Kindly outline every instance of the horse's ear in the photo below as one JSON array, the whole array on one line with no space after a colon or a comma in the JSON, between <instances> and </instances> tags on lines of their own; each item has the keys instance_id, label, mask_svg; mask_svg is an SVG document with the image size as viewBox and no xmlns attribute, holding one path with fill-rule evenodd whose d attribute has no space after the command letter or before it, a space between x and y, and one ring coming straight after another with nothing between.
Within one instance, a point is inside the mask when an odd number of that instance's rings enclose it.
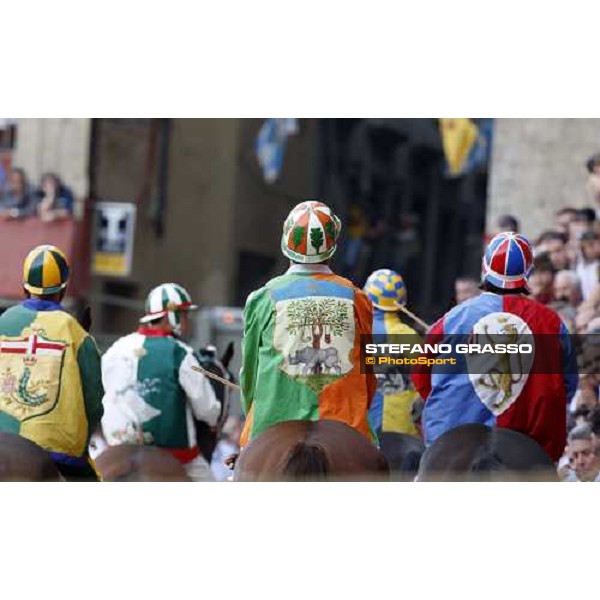
<instances>
[{"instance_id":1,"label":"horse's ear","mask_svg":"<svg viewBox=\"0 0 600 600\"><path fill-rule=\"evenodd\" d=\"M228 345L226 349L221 358L221 362L225 368L226 370L234 354L234 343L232 340Z\"/></svg>"},{"instance_id":2,"label":"horse's ear","mask_svg":"<svg viewBox=\"0 0 600 600\"><path fill-rule=\"evenodd\" d=\"M85 331L89 333L92 325L92 319L91 308L89 305L84 308L80 312L77 318L81 326Z\"/></svg>"}]
</instances>

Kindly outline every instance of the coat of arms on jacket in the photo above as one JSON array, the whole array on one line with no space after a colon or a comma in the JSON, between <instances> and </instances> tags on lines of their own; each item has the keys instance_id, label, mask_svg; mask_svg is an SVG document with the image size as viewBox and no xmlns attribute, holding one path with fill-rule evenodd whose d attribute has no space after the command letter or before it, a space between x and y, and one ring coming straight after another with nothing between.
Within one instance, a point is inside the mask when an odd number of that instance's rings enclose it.
<instances>
[{"instance_id":1,"label":"coat of arms on jacket","mask_svg":"<svg viewBox=\"0 0 600 600\"><path fill-rule=\"evenodd\" d=\"M283 354L282 370L289 375L304 381L318 393L325 386L351 370L353 366L351 359L355 334L353 304L352 300L333 297L308 297L277 302L276 307L277 314L274 339L276 348Z\"/></svg>"},{"instance_id":2,"label":"coat of arms on jacket","mask_svg":"<svg viewBox=\"0 0 600 600\"><path fill-rule=\"evenodd\" d=\"M470 380L478 396L485 406L496 416L506 411L519 397L529 377L533 362L534 354L499 354L467 356ZM483 346L487 344L519 344L524 343L533 344L533 334L526 322L518 316L510 313L496 312L485 316L474 325L473 330L472 342Z\"/></svg>"},{"instance_id":3,"label":"coat of arms on jacket","mask_svg":"<svg viewBox=\"0 0 600 600\"><path fill-rule=\"evenodd\" d=\"M63 357L67 344L47 339L38 332L22 338L14 338L0 337L0 410L9 414L20 421L47 412L53 408L58 398L61 376Z\"/></svg>"}]
</instances>

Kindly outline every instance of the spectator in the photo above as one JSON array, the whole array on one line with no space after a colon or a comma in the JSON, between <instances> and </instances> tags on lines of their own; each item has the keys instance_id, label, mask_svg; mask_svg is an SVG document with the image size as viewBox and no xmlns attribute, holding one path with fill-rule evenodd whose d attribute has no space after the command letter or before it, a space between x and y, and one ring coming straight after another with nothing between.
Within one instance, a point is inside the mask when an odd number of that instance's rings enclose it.
<instances>
[{"instance_id":1,"label":"spectator","mask_svg":"<svg viewBox=\"0 0 600 600\"><path fill-rule=\"evenodd\" d=\"M567 237L563 234L559 232L548 230L541 234L538 240L537 246L539 251L547 254L555 272L569 268L569 258L567 252Z\"/></svg>"},{"instance_id":2,"label":"spectator","mask_svg":"<svg viewBox=\"0 0 600 600\"><path fill-rule=\"evenodd\" d=\"M578 307L576 319L576 333L585 333L588 331L588 327L596 315L595 308L592 304L584 303Z\"/></svg>"},{"instance_id":3,"label":"spectator","mask_svg":"<svg viewBox=\"0 0 600 600\"><path fill-rule=\"evenodd\" d=\"M592 432L594 440L594 447L597 454L600 450L600 406L596 406L590 413L588 419Z\"/></svg>"},{"instance_id":4,"label":"spectator","mask_svg":"<svg viewBox=\"0 0 600 600\"><path fill-rule=\"evenodd\" d=\"M479 281L472 277L464 276L456 279L455 282L455 293L456 303L459 304L474 297L478 296L481 292L479 288Z\"/></svg>"},{"instance_id":5,"label":"spectator","mask_svg":"<svg viewBox=\"0 0 600 600\"><path fill-rule=\"evenodd\" d=\"M555 213L555 224L556 230L568 236L570 222L576 218L577 214L577 210L571 207L567 207L560 210Z\"/></svg>"},{"instance_id":6,"label":"spectator","mask_svg":"<svg viewBox=\"0 0 600 600\"><path fill-rule=\"evenodd\" d=\"M588 172L587 188L591 199L596 205L596 214L600 219L600 153L598 153L589 158L586 164Z\"/></svg>"},{"instance_id":7,"label":"spectator","mask_svg":"<svg viewBox=\"0 0 600 600\"><path fill-rule=\"evenodd\" d=\"M589 419L591 412L590 408L585 404L581 404L583 405L579 405L573 414L573 428L578 427L585 425L589 425Z\"/></svg>"},{"instance_id":8,"label":"spectator","mask_svg":"<svg viewBox=\"0 0 600 600\"><path fill-rule=\"evenodd\" d=\"M567 249L570 261L573 265L576 262L580 252L580 241L585 234L593 230L595 218L594 211L590 209L580 209L577 212L573 220L570 222L568 230L568 240Z\"/></svg>"},{"instance_id":9,"label":"spectator","mask_svg":"<svg viewBox=\"0 0 600 600\"><path fill-rule=\"evenodd\" d=\"M554 296L557 301L563 302L574 308L581 302L581 294L579 282L577 275L572 271L566 270L558 272L554 278Z\"/></svg>"},{"instance_id":10,"label":"spectator","mask_svg":"<svg viewBox=\"0 0 600 600\"><path fill-rule=\"evenodd\" d=\"M497 223L496 233L506 232L510 232L519 233L519 222L514 216L506 214L508 215L502 215L498 218Z\"/></svg>"},{"instance_id":11,"label":"spectator","mask_svg":"<svg viewBox=\"0 0 600 600\"><path fill-rule=\"evenodd\" d=\"M579 250L576 267L576 272L581 282L581 288L583 300L587 301L590 297L600 281L600 236L593 231L588 231L583 234L579 243Z\"/></svg>"},{"instance_id":12,"label":"spectator","mask_svg":"<svg viewBox=\"0 0 600 600\"><path fill-rule=\"evenodd\" d=\"M0 218L8 220L31 217L35 214L35 200L32 194L24 171L19 168L13 168L10 173L8 179L8 185L0 201Z\"/></svg>"},{"instance_id":13,"label":"spectator","mask_svg":"<svg viewBox=\"0 0 600 600\"><path fill-rule=\"evenodd\" d=\"M63 184L58 176L52 173L46 173L41 177L40 189L38 193L40 198L37 208L37 214L42 221L52 221L67 218L72 215L74 199L71 193Z\"/></svg>"},{"instance_id":14,"label":"spectator","mask_svg":"<svg viewBox=\"0 0 600 600\"><path fill-rule=\"evenodd\" d=\"M554 274L553 266L547 254L538 255L534 260L534 269L528 283L531 293L535 300L543 304L548 304L554 300L553 286Z\"/></svg>"},{"instance_id":15,"label":"spectator","mask_svg":"<svg viewBox=\"0 0 600 600\"><path fill-rule=\"evenodd\" d=\"M568 435L567 455L569 459L570 471L565 480L568 481L600 481L600 457L596 455L594 440L592 430L589 424L585 424L575 427Z\"/></svg>"},{"instance_id":16,"label":"spectator","mask_svg":"<svg viewBox=\"0 0 600 600\"><path fill-rule=\"evenodd\" d=\"M579 281L576 275L573 271L564 270L559 272L554 276L553 289L554 301L550 303L550 307L554 309L563 319L571 332L575 332L575 322L577 313L576 309L581 301L581 294Z\"/></svg>"}]
</instances>

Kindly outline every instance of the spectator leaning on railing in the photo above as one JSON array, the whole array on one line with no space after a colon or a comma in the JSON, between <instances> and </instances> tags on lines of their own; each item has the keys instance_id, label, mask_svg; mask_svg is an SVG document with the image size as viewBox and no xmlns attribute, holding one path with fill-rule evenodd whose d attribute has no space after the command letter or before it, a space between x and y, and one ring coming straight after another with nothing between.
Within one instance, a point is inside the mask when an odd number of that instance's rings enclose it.
<instances>
[{"instance_id":1,"label":"spectator leaning on railing","mask_svg":"<svg viewBox=\"0 0 600 600\"><path fill-rule=\"evenodd\" d=\"M74 201L73 196L69 189L65 187L60 178L55 173L47 173L42 176L38 192L39 200L37 206L37 215L43 221L52 221L70 217L73 212L73 207Z\"/></svg>"},{"instance_id":2,"label":"spectator leaning on railing","mask_svg":"<svg viewBox=\"0 0 600 600\"><path fill-rule=\"evenodd\" d=\"M64 185L59 176L53 173L47 173L42 176L39 188L33 192L29 185L25 173L22 169L14 168L10 173L4 191L0 191L0 219L6 220L23 219L37 216L41 221L48 222L72 217L74 205L74 198L72 192Z\"/></svg>"},{"instance_id":3,"label":"spectator leaning on railing","mask_svg":"<svg viewBox=\"0 0 600 600\"><path fill-rule=\"evenodd\" d=\"M36 202L29 185L24 170L17 168L13 168L8 177L8 183L5 187L4 192L0 198L0 219L7 220L26 218L35 215L36 207Z\"/></svg>"}]
</instances>

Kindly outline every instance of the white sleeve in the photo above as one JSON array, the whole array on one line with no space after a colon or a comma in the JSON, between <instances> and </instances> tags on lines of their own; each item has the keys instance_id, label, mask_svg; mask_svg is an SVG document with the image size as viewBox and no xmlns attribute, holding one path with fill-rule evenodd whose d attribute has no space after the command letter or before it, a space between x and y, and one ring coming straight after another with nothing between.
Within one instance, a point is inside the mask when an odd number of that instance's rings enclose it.
<instances>
[{"instance_id":1,"label":"white sleeve","mask_svg":"<svg viewBox=\"0 0 600 600\"><path fill-rule=\"evenodd\" d=\"M192 412L195 418L205 422L211 426L216 425L220 414L221 406L208 379L201 373L192 369L192 366L199 366L198 361L190 351L182 362L179 371L179 381L186 394L191 406Z\"/></svg>"}]
</instances>

